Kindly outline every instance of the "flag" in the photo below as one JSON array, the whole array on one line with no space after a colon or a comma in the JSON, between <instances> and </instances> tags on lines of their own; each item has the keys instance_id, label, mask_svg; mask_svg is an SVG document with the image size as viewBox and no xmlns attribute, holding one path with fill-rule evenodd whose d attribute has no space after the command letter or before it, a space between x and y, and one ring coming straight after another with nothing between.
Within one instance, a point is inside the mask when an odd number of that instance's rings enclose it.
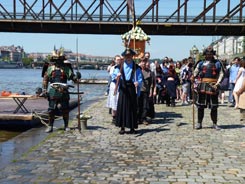
<instances>
[{"instance_id":1,"label":"flag","mask_svg":"<svg viewBox=\"0 0 245 184\"><path fill-rule=\"evenodd\" d=\"M134 0L127 0L127 2L129 9L131 12L131 13L133 20L133 25L135 28L136 22L135 11Z\"/></svg>"}]
</instances>

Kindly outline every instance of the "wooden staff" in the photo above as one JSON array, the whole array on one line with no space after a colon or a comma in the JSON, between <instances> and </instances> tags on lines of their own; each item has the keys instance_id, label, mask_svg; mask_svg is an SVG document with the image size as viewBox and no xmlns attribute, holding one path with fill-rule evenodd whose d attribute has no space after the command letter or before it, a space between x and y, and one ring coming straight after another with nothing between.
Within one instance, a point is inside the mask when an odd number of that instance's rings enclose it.
<instances>
[{"instance_id":1,"label":"wooden staff","mask_svg":"<svg viewBox=\"0 0 245 184\"><path fill-rule=\"evenodd\" d=\"M196 99L194 87L195 82L194 71L197 66L197 64L198 62L192 66L192 74L191 81L192 95L192 100L193 98L192 103L192 113L193 111L192 115L193 121L192 119L193 123L193 129L195 129L195 107Z\"/></svg>"},{"instance_id":2,"label":"wooden staff","mask_svg":"<svg viewBox=\"0 0 245 184\"><path fill-rule=\"evenodd\" d=\"M194 84L195 80L193 76L192 85L191 83L192 91L192 100L193 98L192 105L192 110L193 114L192 112L193 122L193 129L195 129L195 99Z\"/></svg>"},{"instance_id":3,"label":"wooden staff","mask_svg":"<svg viewBox=\"0 0 245 184\"><path fill-rule=\"evenodd\" d=\"M79 92L80 94L79 89L80 85L79 87L79 81L77 81L77 92L78 96L77 94L78 106L78 117L77 115L78 119L78 128L79 132L81 132L81 128L80 113L80 96ZM76 62L77 72L79 72L79 68L78 57L78 39L76 39L76 47L77 57Z\"/></svg>"},{"instance_id":4,"label":"wooden staff","mask_svg":"<svg viewBox=\"0 0 245 184\"><path fill-rule=\"evenodd\" d=\"M133 58L134 65L134 69L135 69L134 73L135 83L137 81L136 68L136 63ZM135 36L133 39L133 49L135 52L136 45L135 40ZM132 28L133 31L131 32L134 32L135 26L135 19L134 17L133 26L133 30ZM136 94L137 96L137 87L135 87Z\"/></svg>"}]
</instances>

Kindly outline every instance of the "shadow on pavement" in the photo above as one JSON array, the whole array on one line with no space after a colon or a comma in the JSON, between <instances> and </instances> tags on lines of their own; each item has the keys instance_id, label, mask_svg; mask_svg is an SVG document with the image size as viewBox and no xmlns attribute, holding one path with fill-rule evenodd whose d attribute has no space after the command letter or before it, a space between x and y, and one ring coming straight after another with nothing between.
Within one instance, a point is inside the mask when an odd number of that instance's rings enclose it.
<instances>
[{"instance_id":1,"label":"shadow on pavement","mask_svg":"<svg viewBox=\"0 0 245 184\"><path fill-rule=\"evenodd\" d=\"M147 133L154 132L158 133L164 131L168 131L171 129L169 128L163 128L163 127L167 126L165 125L162 126L155 128L148 129L150 128L146 129L141 129L137 130L137 134L136 137L142 136L142 135Z\"/></svg>"},{"instance_id":2,"label":"shadow on pavement","mask_svg":"<svg viewBox=\"0 0 245 184\"><path fill-rule=\"evenodd\" d=\"M88 126L87 129L92 130L97 130L101 129L105 130L109 128L105 128L101 126Z\"/></svg>"},{"instance_id":3,"label":"shadow on pavement","mask_svg":"<svg viewBox=\"0 0 245 184\"><path fill-rule=\"evenodd\" d=\"M180 122L181 123L177 123L177 125L178 127L188 125L188 123Z\"/></svg>"},{"instance_id":4,"label":"shadow on pavement","mask_svg":"<svg viewBox=\"0 0 245 184\"><path fill-rule=\"evenodd\" d=\"M164 131L168 131L171 129L168 126L169 124L176 123L176 118L180 118L184 117L179 113L171 112L156 112L154 116L158 118L153 119L151 123L147 126L156 125L160 125L157 127L149 128L149 127L146 129L139 129L137 135L138 136L142 136L144 134L152 132L156 132L156 133ZM188 124L186 123L180 123L182 124L178 126L181 126Z\"/></svg>"},{"instance_id":5,"label":"shadow on pavement","mask_svg":"<svg viewBox=\"0 0 245 184\"><path fill-rule=\"evenodd\" d=\"M175 120L178 119L183 118L182 114L173 112L157 112L155 115L155 117L160 117L153 120L153 124L166 124L175 123Z\"/></svg>"},{"instance_id":6,"label":"shadow on pavement","mask_svg":"<svg viewBox=\"0 0 245 184\"><path fill-rule=\"evenodd\" d=\"M220 125L219 127L222 129L233 129L244 128L245 126L245 125L237 124L233 124L235 125Z\"/></svg>"}]
</instances>

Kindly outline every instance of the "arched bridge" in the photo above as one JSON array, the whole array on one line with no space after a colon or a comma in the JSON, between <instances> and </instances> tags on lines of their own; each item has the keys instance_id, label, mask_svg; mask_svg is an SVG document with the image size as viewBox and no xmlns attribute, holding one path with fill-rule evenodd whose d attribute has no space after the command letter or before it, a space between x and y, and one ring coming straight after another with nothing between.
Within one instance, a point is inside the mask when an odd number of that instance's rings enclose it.
<instances>
[{"instance_id":1,"label":"arched bridge","mask_svg":"<svg viewBox=\"0 0 245 184\"><path fill-rule=\"evenodd\" d=\"M133 18L131 9L135 9L135 19L140 26L147 34L154 35L245 35L245 0L134 0L45 0L0 0L0 32L18 32L41 33L100 34L122 34L130 30L132 27ZM130 5L134 2L134 6Z\"/></svg>"}]
</instances>

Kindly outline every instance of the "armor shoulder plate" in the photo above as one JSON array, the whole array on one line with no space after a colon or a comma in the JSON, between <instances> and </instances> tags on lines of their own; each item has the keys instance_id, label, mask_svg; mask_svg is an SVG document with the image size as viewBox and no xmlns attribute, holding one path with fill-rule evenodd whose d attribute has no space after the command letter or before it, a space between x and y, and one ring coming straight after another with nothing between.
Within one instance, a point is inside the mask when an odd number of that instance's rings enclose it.
<instances>
[{"instance_id":1,"label":"armor shoulder plate","mask_svg":"<svg viewBox=\"0 0 245 184\"><path fill-rule=\"evenodd\" d=\"M48 77L50 77L52 72L55 68L55 67L56 66L52 65L48 67L47 72Z\"/></svg>"},{"instance_id":2,"label":"armor shoulder plate","mask_svg":"<svg viewBox=\"0 0 245 184\"><path fill-rule=\"evenodd\" d=\"M197 67L201 67L203 65L204 61L203 60L199 60L196 64L195 62L194 69Z\"/></svg>"}]
</instances>

